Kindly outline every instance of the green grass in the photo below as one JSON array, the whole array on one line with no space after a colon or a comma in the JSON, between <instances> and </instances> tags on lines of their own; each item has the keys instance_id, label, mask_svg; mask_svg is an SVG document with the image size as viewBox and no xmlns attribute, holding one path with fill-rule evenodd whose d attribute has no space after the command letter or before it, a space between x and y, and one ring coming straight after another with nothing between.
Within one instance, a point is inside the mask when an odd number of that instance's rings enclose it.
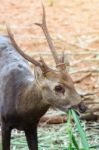
<instances>
[{"instance_id":1,"label":"green grass","mask_svg":"<svg viewBox=\"0 0 99 150\"><path fill-rule=\"evenodd\" d=\"M79 119L73 110L70 110L66 116L68 115L68 120L66 123L62 124L55 125L41 124L38 129L39 146L39 150L90 150L99 150L99 123L97 122L89 122L89 123L85 121L79 121ZM28 149L24 133L22 131L20 134L14 131L12 135L12 142L11 140L12 146L12 150L28 150ZM73 120L74 118L74 122Z\"/></svg>"},{"instance_id":2,"label":"green grass","mask_svg":"<svg viewBox=\"0 0 99 150\"><path fill-rule=\"evenodd\" d=\"M0 150L2 150L2 146L0 142Z\"/></svg>"},{"instance_id":3,"label":"green grass","mask_svg":"<svg viewBox=\"0 0 99 150\"><path fill-rule=\"evenodd\" d=\"M82 149L86 150L90 150L89 147L85 132L81 126L79 119L74 110L71 109L69 112L68 117L67 128L69 129L67 131L69 135L69 142L70 140L69 144L68 148L69 146L69 150L73 150L71 149L76 148L78 150ZM72 129L71 120L72 116L76 125L76 127L79 133L82 145L82 148L80 148L79 143L78 144L76 137L75 139L75 134L74 136Z\"/></svg>"}]
</instances>

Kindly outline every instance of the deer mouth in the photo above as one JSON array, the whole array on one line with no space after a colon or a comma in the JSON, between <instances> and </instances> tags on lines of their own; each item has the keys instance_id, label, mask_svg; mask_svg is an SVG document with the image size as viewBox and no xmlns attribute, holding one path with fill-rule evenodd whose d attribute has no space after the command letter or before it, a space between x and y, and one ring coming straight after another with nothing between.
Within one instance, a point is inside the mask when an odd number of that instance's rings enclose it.
<instances>
[{"instance_id":1,"label":"deer mouth","mask_svg":"<svg viewBox=\"0 0 99 150\"><path fill-rule=\"evenodd\" d=\"M72 108L73 108L79 112L80 113L85 113L87 109L87 108L83 102L81 102L77 105L72 106Z\"/></svg>"},{"instance_id":2,"label":"deer mouth","mask_svg":"<svg viewBox=\"0 0 99 150\"><path fill-rule=\"evenodd\" d=\"M66 106L60 105L61 106L57 106L57 108L64 112L67 112L70 108L71 110L71 106L70 105Z\"/></svg>"},{"instance_id":3,"label":"deer mouth","mask_svg":"<svg viewBox=\"0 0 99 150\"><path fill-rule=\"evenodd\" d=\"M77 105L71 105L73 106L69 105L65 106L61 105L57 106L56 107L62 111L66 112L70 109L74 109L76 113L76 114L80 116L81 113L85 113L87 109L87 108L82 101L81 103L80 103Z\"/></svg>"},{"instance_id":4,"label":"deer mouth","mask_svg":"<svg viewBox=\"0 0 99 150\"><path fill-rule=\"evenodd\" d=\"M60 106L57 108L61 110L61 111L65 112L65 113L71 109L74 109L75 113L79 116L81 116L81 115L78 109L76 108L78 107L66 106Z\"/></svg>"}]
</instances>

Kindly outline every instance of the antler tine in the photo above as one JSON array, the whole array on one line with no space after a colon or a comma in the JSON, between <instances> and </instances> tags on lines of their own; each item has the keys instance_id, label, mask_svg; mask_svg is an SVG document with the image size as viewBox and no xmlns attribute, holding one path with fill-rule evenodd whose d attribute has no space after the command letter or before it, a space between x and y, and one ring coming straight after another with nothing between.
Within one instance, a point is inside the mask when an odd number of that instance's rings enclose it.
<instances>
[{"instance_id":1,"label":"antler tine","mask_svg":"<svg viewBox=\"0 0 99 150\"><path fill-rule=\"evenodd\" d=\"M43 74L44 73L45 74L50 71L54 71L52 69L47 66L42 56L40 54L40 61L42 64L42 70L44 70Z\"/></svg>"},{"instance_id":2,"label":"antler tine","mask_svg":"<svg viewBox=\"0 0 99 150\"><path fill-rule=\"evenodd\" d=\"M7 25L6 24L8 34L13 45L18 52L27 60L37 66L41 67L41 64L34 59L29 56L23 52L17 44L11 31L10 27Z\"/></svg>"},{"instance_id":3,"label":"antler tine","mask_svg":"<svg viewBox=\"0 0 99 150\"><path fill-rule=\"evenodd\" d=\"M56 65L59 64L59 59L54 46L50 35L48 31L48 29L46 23L46 16L45 9L43 3L42 4L43 11L42 24L38 23L34 23L37 25L41 27L44 33L47 40L47 41L52 53L55 60Z\"/></svg>"}]
</instances>

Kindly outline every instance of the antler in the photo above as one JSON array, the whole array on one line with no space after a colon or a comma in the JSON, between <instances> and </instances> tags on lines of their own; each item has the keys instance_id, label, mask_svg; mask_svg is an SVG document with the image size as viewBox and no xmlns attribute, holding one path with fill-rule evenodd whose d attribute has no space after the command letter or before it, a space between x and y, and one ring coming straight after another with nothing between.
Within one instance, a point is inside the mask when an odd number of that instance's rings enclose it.
<instances>
[{"instance_id":1,"label":"antler","mask_svg":"<svg viewBox=\"0 0 99 150\"><path fill-rule=\"evenodd\" d=\"M66 67L66 65L64 61L64 53L63 53L61 58L59 58L55 48L54 46L50 35L46 24L46 14L45 9L43 3L42 4L43 12L42 23L41 24L39 23L34 23L37 25L41 27L44 33L47 40L48 44L50 48L55 61L56 65L57 68L61 69L65 69Z\"/></svg>"},{"instance_id":2,"label":"antler","mask_svg":"<svg viewBox=\"0 0 99 150\"><path fill-rule=\"evenodd\" d=\"M46 23L46 15L44 6L42 3L43 10L43 14L42 21L41 25L40 23L34 23L37 25L41 27L44 33L47 40L49 46L53 55L56 65L56 67L61 67L61 64L62 66L65 65L63 61L62 63L62 59L59 59L55 48L51 39L51 37L48 31L48 29Z\"/></svg>"},{"instance_id":3,"label":"antler","mask_svg":"<svg viewBox=\"0 0 99 150\"><path fill-rule=\"evenodd\" d=\"M36 66L39 66L43 71L45 73L45 72L48 72L51 69L45 63L43 59L41 59L41 61L39 62L29 56L23 52L17 44L11 31L10 27L7 25L7 31L11 41L11 40L12 44L14 47L24 58ZM40 63L41 62L41 63Z\"/></svg>"}]
</instances>

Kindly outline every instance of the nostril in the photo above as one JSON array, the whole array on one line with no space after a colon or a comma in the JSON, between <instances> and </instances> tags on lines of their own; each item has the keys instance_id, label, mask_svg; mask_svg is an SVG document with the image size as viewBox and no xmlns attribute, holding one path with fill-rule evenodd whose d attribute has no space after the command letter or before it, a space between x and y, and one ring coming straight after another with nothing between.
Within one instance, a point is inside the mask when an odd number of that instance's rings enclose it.
<instances>
[{"instance_id":1,"label":"nostril","mask_svg":"<svg viewBox=\"0 0 99 150\"><path fill-rule=\"evenodd\" d=\"M81 103L78 105L80 113L82 113L86 112L87 108L84 104L85 103Z\"/></svg>"}]
</instances>

